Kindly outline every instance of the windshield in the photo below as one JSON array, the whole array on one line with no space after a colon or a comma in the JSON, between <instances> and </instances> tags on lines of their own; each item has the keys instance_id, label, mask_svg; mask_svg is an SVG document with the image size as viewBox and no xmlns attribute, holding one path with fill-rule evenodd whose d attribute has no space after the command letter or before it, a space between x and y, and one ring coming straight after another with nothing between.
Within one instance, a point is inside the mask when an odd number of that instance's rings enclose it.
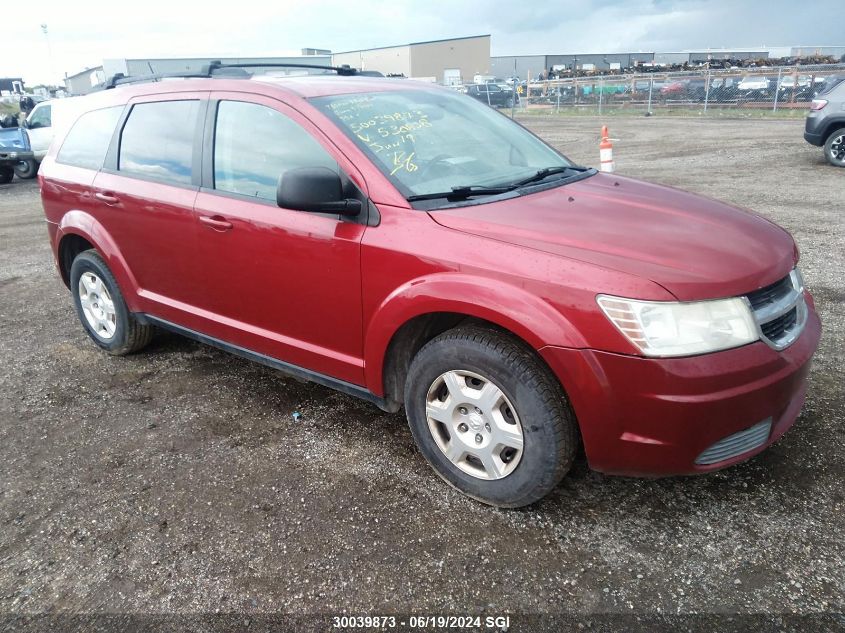
<instances>
[{"instance_id":1,"label":"windshield","mask_svg":"<svg viewBox=\"0 0 845 633\"><path fill-rule=\"evenodd\" d=\"M532 176L542 169L567 167L571 165L563 156L513 121L474 99L450 91L411 90L352 94L316 98L311 101L337 122L342 130L368 154L379 168L407 198L449 190L455 187L488 187L505 186Z\"/></svg>"}]
</instances>

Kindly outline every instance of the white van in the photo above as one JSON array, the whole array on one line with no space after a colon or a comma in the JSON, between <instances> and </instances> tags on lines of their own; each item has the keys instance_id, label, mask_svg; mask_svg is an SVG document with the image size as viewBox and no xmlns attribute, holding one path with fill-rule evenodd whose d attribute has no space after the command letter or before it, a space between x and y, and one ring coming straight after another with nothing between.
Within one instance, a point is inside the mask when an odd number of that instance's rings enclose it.
<instances>
[{"instance_id":1,"label":"white van","mask_svg":"<svg viewBox=\"0 0 845 633\"><path fill-rule=\"evenodd\" d=\"M46 155L54 137L67 126L75 120L75 114L80 110L80 101L84 97L72 97L61 99L55 99L38 103L25 119L24 126L27 131L34 156L33 175L41 161Z\"/></svg>"}]
</instances>

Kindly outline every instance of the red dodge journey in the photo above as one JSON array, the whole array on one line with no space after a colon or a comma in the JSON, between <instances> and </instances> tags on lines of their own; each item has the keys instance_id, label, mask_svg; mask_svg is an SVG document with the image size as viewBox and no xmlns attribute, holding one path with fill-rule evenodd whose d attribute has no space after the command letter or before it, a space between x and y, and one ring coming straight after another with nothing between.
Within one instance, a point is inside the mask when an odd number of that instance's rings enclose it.
<instances>
[{"instance_id":1,"label":"red dodge journey","mask_svg":"<svg viewBox=\"0 0 845 633\"><path fill-rule=\"evenodd\" d=\"M56 138L38 173L49 233L60 275L71 292L80 321L94 343L113 355L133 353L147 345L160 327L365 399L390 412L404 407L418 449L440 477L469 496L494 506L515 507L535 502L551 491L566 474L581 443L593 470L631 475L703 473L747 459L779 439L797 419L805 396L808 371L820 337L820 322L797 266L799 251L788 232L755 214L684 192L578 166L509 118L454 90L406 80L374 77L344 67L316 75L277 77L216 64L198 77L117 79L87 98L75 122Z\"/></svg>"}]
</instances>

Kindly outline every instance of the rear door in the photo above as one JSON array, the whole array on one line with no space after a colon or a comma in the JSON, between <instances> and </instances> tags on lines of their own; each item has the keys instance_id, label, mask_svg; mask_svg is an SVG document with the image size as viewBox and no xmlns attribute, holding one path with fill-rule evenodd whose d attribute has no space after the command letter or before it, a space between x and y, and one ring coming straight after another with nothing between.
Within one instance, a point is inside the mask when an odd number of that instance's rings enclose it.
<instances>
[{"instance_id":1,"label":"rear door","mask_svg":"<svg viewBox=\"0 0 845 633\"><path fill-rule=\"evenodd\" d=\"M160 317L190 326L194 307L200 304L204 290L197 258L195 213L193 207L199 189L201 146L201 129L208 93L171 93L166 95L149 95L131 100L118 127L103 168L96 176L93 187L97 216L116 243L128 266L146 310Z\"/></svg>"},{"instance_id":2,"label":"rear door","mask_svg":"<svg viewBox=\"0 0 845 633\"><path fill-rule=\"evenodd\" d=\"M356 384L363 384L360 243L366 226L332 215L303 212L277 207L276 186L284 170L302 167L325 167L339 172L349 185L360 193L364 178L312 123L295 110L270 97L223 92L211 94L205 137L203 185L195 203L198 214L200 266L203 272L209 310L215 314L212 336L289 363Z\"/></svg>"}]
</instances>

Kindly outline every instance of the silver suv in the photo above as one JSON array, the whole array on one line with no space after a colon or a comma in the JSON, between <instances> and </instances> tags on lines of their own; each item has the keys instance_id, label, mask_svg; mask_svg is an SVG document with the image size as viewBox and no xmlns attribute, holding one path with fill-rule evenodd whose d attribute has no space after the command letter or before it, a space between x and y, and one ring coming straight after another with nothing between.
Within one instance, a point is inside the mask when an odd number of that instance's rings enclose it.
<instances>
[{"instance_id":1,"label":"silver suv","mask_svg":"<svg viewBox=\"0 0 845 633\"><path fill-rule=\"evenodd\" d=\"M805 126L804 139L811 144L824 147L825 156L832 165L845 168L845 75L836 75L827 78L826 82L811 104L811 110L807 116Z\"/></svg>"}]
</instances>

